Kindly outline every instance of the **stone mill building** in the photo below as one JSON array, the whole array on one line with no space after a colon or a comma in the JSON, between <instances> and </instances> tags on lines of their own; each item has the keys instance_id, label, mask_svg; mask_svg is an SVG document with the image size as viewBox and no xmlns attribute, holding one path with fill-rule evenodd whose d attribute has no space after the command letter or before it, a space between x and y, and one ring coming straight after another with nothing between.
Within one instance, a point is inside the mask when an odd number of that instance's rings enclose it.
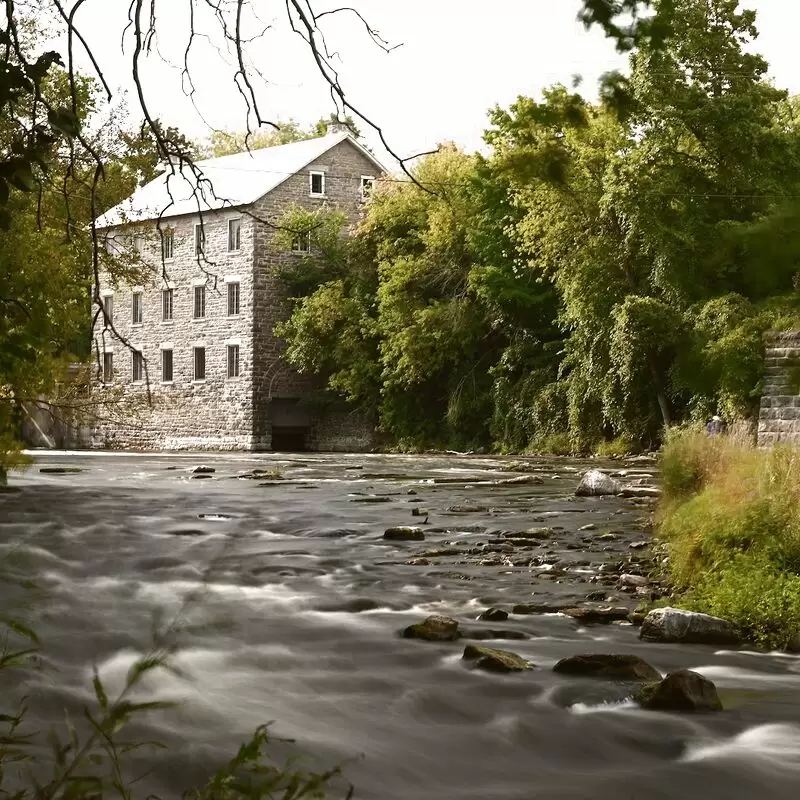
<instances>
[{"instance_id":1,"label":"stone mill building","mask_svg":"<svg viewBox=\"0 0 800 800\"><path fill-rule=\"evenodd\" d=\"M101 298L118 336L106 327L102 316L96 320L93 335L104 384L98 391L117 391L137 412L96 423L93 442L99 446L136 449L357 450L370 445L371 431L365 420L352 413L316 406L308 401L317 385L312 377L299 375L282 359L284 345L273 333L274 325L290 313L286 290L273 270L305 256L312 246L309 235L296 235L289 246L274 228L289 208L334 209L345 213L350 224L357 222L374 180L386 171L371 153L346 132L338 130L323 137L197 162L202 178L199 184L185 169L175 174L169 169L96 221L107 250L140 265L131 285L101 277Z\"/></svg>"}]
</instances>

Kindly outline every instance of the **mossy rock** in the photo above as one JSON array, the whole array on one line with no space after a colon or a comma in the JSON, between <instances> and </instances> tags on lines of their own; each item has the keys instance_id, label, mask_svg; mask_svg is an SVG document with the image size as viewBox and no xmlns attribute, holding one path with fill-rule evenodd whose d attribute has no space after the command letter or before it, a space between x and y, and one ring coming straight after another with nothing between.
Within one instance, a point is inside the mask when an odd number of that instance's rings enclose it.
<instances>
[{"instance_id":1,"label":"mossy rock","mask_svg":"<svg viewBox=\"0 0 800 800\"><path fill-rule=\"evenodd\" d=\"M493 672L499 672L504 673L529 670L533 668L529 662L517 654L509 651L474 645L466 645L463 655L463 660L472 662L475 668Z\"/></svg>"},{"instance_id":2,"label":"mossy rock","mask_svg":"<svg viewBox=\"0 0 800 800\"><path fill-rule=\"evenodd\" d=\"M425 535L422 529L418 527L402 526L385 529L383 537L385 540L396 541L425 541Z\"/></svg>"},{"instance_id":3,"label":"mossy rock","mask_svg":"<svg viewBox=\"0 0 800 800\"><path fill-rule=\"evenodd\" d=\"M415 623L404 629L401 635L405 638L414 638L429 641L454 641L460 638L459 623L454 619L440 615L431 615L421 622Z\"/></svg>"}]
</instances>

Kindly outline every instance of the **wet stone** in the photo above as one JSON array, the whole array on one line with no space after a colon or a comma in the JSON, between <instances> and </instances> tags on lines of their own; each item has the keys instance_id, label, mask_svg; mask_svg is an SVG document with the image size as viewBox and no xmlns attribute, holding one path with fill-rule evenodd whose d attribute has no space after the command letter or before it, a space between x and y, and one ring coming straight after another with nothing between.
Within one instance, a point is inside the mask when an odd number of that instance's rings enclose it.
<instances>
[{"instance_id":1,"label":"wet stone","mask_svg":"<svg viewBox=\"0 0 800 800\"><path fill-rule=\"evenodd\" d=\"M391 502L391 497L382 495L376 496L367 495L367 496L350 497L348 502L355 503L359 503L374 504Z\"/></svg>"},{"instance_id":2,"label":"wet stone","mask_svg":"<svg viewBox=\"0 0 800 800\"><path fill-rule=\"evenodd\" d=\"M454 619L440 615L431 615L421 622L415 623L404 629L401 635L405 638L414 638L427 641L444 642L454 641L460 638L459 623Z\"/></svg>"},{"instance_id":3,"label":"wet stone","mask_svg":"<svg viewBox=\"0 0 800 800\"><path fill-rule=\"evenodd\" d=\"M561 660L554 666L553 671L561 674L601 678L624 681L661 681L661 675L655 668L636 655L600 654L583 654L565 658Z\"/></svg>"},{"instance_id":4,"label":"wet stone","mask_svg":"<svg viewBox=\"0 0 800 800\"><path fill-rule=\"evenodd\" d=\"M606 606L604 607L577 607L564 609L563 613L582 623L589 624L608 624L615 621L627 620L630 612L628 608Z\"/></svg>"},{"instance_id":5,"label":"wet stone","mask_svg":"<svg viewBox=\"0 0 800 800\"><path fill-rule=\"evenodd\" d=\"M635 700L644 708L652 710L692 712L722 711L723 707L718 695L714 683L698 673L690 670L680 670L669 674L660 682L641 687L635 695Z\"/></svg>"},{"instance_id":6,"label":"wet stone","mask_svg":"<svg viewBox=\"0 0 800 800\"><path fill-rule=\"evenodd\" d=\"M80 473L84 471L82 468L72 467L40 467L39 472L43 474L71 474Z\"/></svg>"},{"instance_id":7,"label":"wet stone","mask_svg":"<svg viewBox=\"0 0 800 800\"><path fill-rule=\"evenodd\" d=\"M510 629L470 629L462 632L462 637L466 639L481 640L524 640L530 638L528 634L524 632Z\"/></svg>"},{"instance_id":8,"label":"wet stone","mask_svg":"<svg viewBox=\"0 0 800 800\"><path fill-rule=\"evenodd\" d=\"M555 535L555 531L551 528L532 528L523 531L504 533L502 538L520 540L545 540L551 538Z\"/></svg>"},{"instance_id":9,"label":"wet stone","mask_svg":"<svg viewBox=\"0 0 800 800\"><path fill-rule=\"evenodd\" d=\"M505 673L532 669L532 665L520 656L512 652L475 645L467 645L462 656L463 660L472 662L475 668L493 672Z\"/></svg>"},{"instance_id":10,"label":"wet stone","mask_svg":"<svg viewBox=\"0 0 800 800\"><path fill-rule=\"evenodd\" d=\"M479 513L488 511L488 507L474 504L463 504L459 505L453 505L446 510L451 513Z\"/></svg>"},{"instance_id":11,"label":"wet stone","mask_svg":"<svg viewBox=\"0 0 800 800\"><path fill-rule=\"evenodd\" d=\"M425 508L412 508L412 516L418 517L422 516L427 517L429 514L429 510Z\"/></svg>"},{"instance_id":12,"label":"wet stone","mask_svg":"<svg viewBox=\"0 0 800 800\"><path fill-rule=\"evenodd\" d=\"M212 474L216 472L215 468L208 466L204 465L200 465L195 467L192 471L195 475L204 474Z\"/></svg>"},{"instance_id":13,"label":"wet stone","mask_svg":"<svg viewBox=\"0 0 800 800\"><path fill-rule=\"evenodd\" d=\"M425 535L420 527L399 526L386 529L383 536L384 540L397 541L424 541Z\"/></svg>"},{"instance_id":14,"label":"wet stone","mask_svg":"<svg viewBox=\"0 0 800 800\"><path fill-rule=\"evenodd\" d=\"M479 615L478 619L481 620L493 622L500 622L508 620L509 615L507 611L496 607L492 607L484 611Z\"/></svg>"}]
</instances>

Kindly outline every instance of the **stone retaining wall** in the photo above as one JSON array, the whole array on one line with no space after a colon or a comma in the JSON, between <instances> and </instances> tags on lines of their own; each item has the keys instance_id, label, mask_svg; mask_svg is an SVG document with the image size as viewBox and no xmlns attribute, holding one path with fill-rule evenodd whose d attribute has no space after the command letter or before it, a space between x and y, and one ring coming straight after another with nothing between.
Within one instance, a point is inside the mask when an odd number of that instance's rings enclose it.
<instances>
[{"instance_id":1,"label":"stone retaining wall","mask_svg":"<svg viewBox=\"0 0 800 800\"><path fill-rule=\"evenodd\" d=\"M761 401L758 425L758 446L770 446L780 443L800 444L800 331L769 334L766 341L764 387Z\"/></svg>"}]
</instances>

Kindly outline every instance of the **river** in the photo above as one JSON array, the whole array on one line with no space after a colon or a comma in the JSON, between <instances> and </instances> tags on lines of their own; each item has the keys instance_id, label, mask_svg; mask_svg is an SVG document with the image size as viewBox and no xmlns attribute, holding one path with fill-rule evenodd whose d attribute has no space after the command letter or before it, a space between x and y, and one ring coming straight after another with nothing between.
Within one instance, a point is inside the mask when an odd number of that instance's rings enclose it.
<instances>
[{"instance_id":1,"label":"river","mask_svg":"<svg viewBox=\"0 0 800 800\"><path fill-rule=\"evenodd\" d=\"M606 591L612 604L635 606L638 598L618 593L608 569L636 571L649 509L640 501L572 496L584 461L531 460L529 470L543 478L543 484L508 483L507 459L472 456L107 454L38 454L31 469L11 475L12 492L0 494L0 544L7 573L34 578L34 589L2 584L4 613L25 617L44 642L38 668L2 691L5 699L25 693L30 697L29 721L42 728L92 702L91 667L94 662L110 691L122 685L129 665L149 646L154 619L177 619L179 675L152 671L142 684L143 697L179 702L177 709L153 712L134 726L135 735L162 741L170 748L131 756L149 767L136 791L178 798L182 789L202 782L260 724L274 720L274 733L295 738L316 766L341 763L360 800L483 800L673 798L796 798L800 793L800 657L694 646L642 644L632 624L582 625L562 614L515 614L491 627L529 637L484 643L511 650L537 665L529 672L501 676L469 669L461 659L464 643L433 643L400 638L400 629L433 613L454 616L466 629L490 626L474 620L489 605L583 601L589 592ZM551 668L561 657L585 652L634 653L664 672L683 667L697 670L716 682L726 710L715 715L685 716L640 710L608 684L557 676ZM555 536L524 551L492 546L499 533L540 526L553 527ZM425 542L387 542L381 537L388 526L415 524L426 532ZM252 469L280 471L255 480L238 477ZM56 465L81 469L73 474L40 472ZM194 477L197 464L215 469L208 479ZM651 464L630 464L633 471L654 470Z\"/></svg>"}]
</instances>

